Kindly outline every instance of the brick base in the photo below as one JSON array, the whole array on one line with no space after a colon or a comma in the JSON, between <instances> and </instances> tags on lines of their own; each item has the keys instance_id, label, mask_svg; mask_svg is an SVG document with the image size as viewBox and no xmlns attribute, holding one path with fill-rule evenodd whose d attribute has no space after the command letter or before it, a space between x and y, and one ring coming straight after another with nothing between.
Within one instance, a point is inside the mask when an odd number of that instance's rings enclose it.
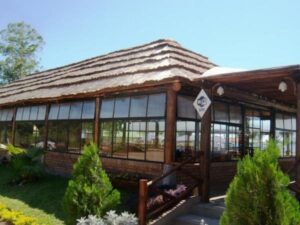
<instances>
[{"instance_id":1,"label":"brick base","mask_svg":"<svg viewBox=\"0 0 300 225\"><path fill-rule=\"evenodd\" d=\"M163 169L163 163L148 162L131 160L127 160L110 158L101 158L102 163L104 168L108 171L114 172L131 173L136 173L145 175L147 177L157 177L162 173ZM58 152L53 152L47 151L44 158L44 162L49 172L65 176L71 176L73 164L78 160L79 155L75 154L64 153Z\"/></svg>"},{"instance_id":2,"label":"brick base","mask_svg":"<svg viewBox=\"0 0 300 225\"><path fill-rule=\"evenodd\" d=\"M156 177L162 174L163 168L163 163L146 162L142 161L128 160L109 158L102 158L103 167L108 171L116 172L129 173L136 173L145 175L145 177ZM72 165L76 162L79 155L73 154L64 153L56 152L46 152L44 160L46 166L50 172L66 176L70 176L72 171ZM228 184L233 178L236 173L237 162L215 162L211 164L210 175L210 179L211 185ZM280 159L279 162L280 166L284 172L288 171L292 166L295 160L294 158L287 158L285 159ZM188 165L188 171L195 174L199 174L200 172L198 166ZM189 180L183 175L178 174L178 178L184 183Z\"/></svg>"}]
</instances>

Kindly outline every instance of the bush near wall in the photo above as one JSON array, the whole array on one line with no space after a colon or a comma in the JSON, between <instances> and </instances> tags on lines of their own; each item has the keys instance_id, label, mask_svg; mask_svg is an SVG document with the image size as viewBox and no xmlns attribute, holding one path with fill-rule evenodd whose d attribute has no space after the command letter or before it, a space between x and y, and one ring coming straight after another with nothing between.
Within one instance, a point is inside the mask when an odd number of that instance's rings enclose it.
<instances>
[{"instance_id":1,"label":"bush near wall","mask_svg":"<svg viewBox=\"0 0 300 225\"><path fill-rule=\"evenodd\" d=\"M20 212L12 210L11 210L4 205L5 204L0 203L0 221L4 221L14 225L41 225L37 223L36 219L24 215Z\"/></svg>"}]
</instances>

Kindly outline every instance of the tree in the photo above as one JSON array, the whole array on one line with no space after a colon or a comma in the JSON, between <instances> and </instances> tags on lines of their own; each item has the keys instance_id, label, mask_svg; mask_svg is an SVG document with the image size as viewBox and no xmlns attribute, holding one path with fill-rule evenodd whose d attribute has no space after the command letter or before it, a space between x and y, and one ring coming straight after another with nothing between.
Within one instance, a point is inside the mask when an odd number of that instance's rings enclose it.
<instances>
[{"instance_id":1,"label":"tree","mask_svg":"<svg viewBox=\"0 0 300 225\"><path fill-rule=\"evenodd\" d=\"M83 153L73 167L73 178L70 180L63 199L63 206L68 216L69 224L75 224L76 219L90 215L95 215L99 217L103 216L107 211L114 208L120 201L120 194L117 190L113 189L112 185L107 175L103 169L99 156L99 150L95 144L85 145Z\"/></svg>"},{"instance_id":2,"label":"tree","mask_svg":"<svg viewBox=\"0 0 300 225\"><path fill-rule=\"evenodd\" d=\"M4 29L0 31L0 83L8 83L12 81L16 80L27 75L38 71L38 65L37 52L41 49L44 44L43 39L34 28L29 25L22 22L16 23L11 23Z\"/></svg>"},{"instance_id":3,"label":"tree","mask_svg":"<svg viewBox=\"0 0 300 225\"><path fill-rule=\"evenodd\" d=\"M284 174L279 168L278 164L279 150L274 141L270 141L265 151L255 150L253 157L247 156L238 163L238 171L227 192L227 197L225 201L226 207L221 219L221 225L296 225L300 224L300 210L299 205L295 198L290 194L287 188L290 182L289 177Z\"/></svg>"}]
</instances>

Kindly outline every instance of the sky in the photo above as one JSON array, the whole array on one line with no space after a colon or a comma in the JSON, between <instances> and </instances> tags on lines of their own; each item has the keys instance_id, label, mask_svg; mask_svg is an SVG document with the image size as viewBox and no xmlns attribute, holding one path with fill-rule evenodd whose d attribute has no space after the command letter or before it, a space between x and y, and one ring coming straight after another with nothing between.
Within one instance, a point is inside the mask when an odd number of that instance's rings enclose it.
<instances>
[{"instance_id":1,"label":"sky","mask_svg":"<svg viewBox=\"0 0 300 225\"><path fill-rule=\"evenodd\" d=\"M42 70L53 68L125 48L131 47L164 38L175 40L184 47L206 56L213 62L221 66L238 68L251 69L282 66L296 64L300 64L300 0L181 0L68 0L0 0L0 29L5 28L8 23L23 21L36 29L44 37L45 45L40 54Z\"/></svg>"}]
</instances>

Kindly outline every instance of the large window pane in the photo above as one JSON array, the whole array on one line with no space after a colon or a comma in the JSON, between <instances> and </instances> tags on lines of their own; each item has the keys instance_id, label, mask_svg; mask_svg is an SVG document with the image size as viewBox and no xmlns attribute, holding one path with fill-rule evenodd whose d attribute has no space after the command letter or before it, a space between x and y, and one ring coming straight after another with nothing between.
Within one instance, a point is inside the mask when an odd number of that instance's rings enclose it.
<instances>
[{"instance_id":1,"label":"large window pane","mask_svg":"<svg viewBox=\"0 0 300 225\"><path fill-rule=\"evenodd\" d=\"M145 148L146 128L146 122L138 121L132 121L128 123L128 134L129 138L128 151L128 158L133 159L137 159L144 160L145 158Z\"/></svg>"},{"instance_id":2,"label":"large window pane","mask_svg":"<svg viewBox=\"0 0 300 225\"><path fill-rule=\"evenodd\" d=\"M11 144L12 142L12 123L10 122L0 122L0 143L3 144Z\"/></svg>"},{"instance_id":3,"label":"large window pane","mask_svg":"<svg viewBox=\"0 0 300 225\"><path fill-rule=\"evenodd\" d=\"M234 106L230 105L230 123L232 123L241 124L242 122L242 118L241 107L239 106Z\"/></svg>"},{"instance_id":4,"label":"large window pane","mask_svg":"<svg viewBox=\"0 0 300 225\"><path fill-rule=\"evenodd\" d=\"M59 112L58 117L58 119L63 120L65 120L69 118L70 106L70 104L68 103L62 103L64 104L60 104Z\"/></svg>"},{"instance_id":5,"label":"large window pane","mask_svg":"<svg viewBox=\"0 0 300 225\"><path fill-rule=\"evenodd\" d=\"M73 121L68 124L69 126L69 134L68 147L68 151L71 152L79 153L81 148L81 121Z\"/></svg>"},{"instance_id":6,"label":"large window pane","mask_svg":"<svg viewBox=\"0 0 300 225\"><path fill-rule=\"evenodd\" d=\"M229 114L228 105L226 104L221 103L217 102L215 102L214 105L214 121L221 122L229 122Z\"/></svg>"},{"instance_id":7,"label":"large window pane","mask_svg":"<svg viewBox=\"0 0 300 225\"><path fill-rule=\"evenodd\" d=\"M22 120L24 121L28 121L30 116L30 107L24 107L23 112Z\"/></svg>"},{"instance_id":8,"label":"large window pane","mask_svg":"<svg viewBox=\"0 0 300 225\"><path fill-rule=\"evenodd\" d=\"M165 116L166 99L166 95L163 93L159 94L155 94L149 95L148 109L147 116L150 117L161 117Z\"/></svg>"},{"instance_id":9,"label":"large window pane","mask_svg":"<svg viewBox=\"0 0 300 225\"><path fill-rule=\"evenodd\" d=\"M29 120L33 120L31 121L36 120L37 120L38 108L38 106L32 106L31 108Z\"/></svg>"},{"instance_id":10,"label":"large window pane","mask_svg":"<svg viewBox=\"0 0 300 225\"><path fill-rule=\"evenodd\" d=\"M73 102L71 105L70 113L70 117L68 118L73 119L81 119L82 109L83 103L81 102Z\"/></svg>"},{"instance_id":11,"label":"large window pane","mask_svg":"<svg viewBox=\"0 0 300 225\"><path fill-rule=\"evenodd\" d=\"M100 145L100 149L101 155L107 156L111 156L112 152L112 142L113 126L113 122L111 121L105 121L101 123L101 130Z\"/></svg>"},{"instance_id":12,"label":"large window pane","mask_svg":"<svg viewBox=\"0 0 300 225\"><path fill-rule=\"evenodd\" d=\"M101 118L113 118L114 106L114 99L103 99L101 105L100 119Z\"/></svg>"},{"instance_id":13,"label":"large window pane","mask_svg":"<svg viewBox=\"0 0 300 225\"><path fill-rule=\"evenodd\" d=\"M1 121L7 121L8 110L6 109L4 110L2 110L1 119Z\"/></svg>"},{"instance_id":14,"label":"large window pane","mask_svg":"<svg viewBox=\"0 0 300 225\"><path fill-rule=\"evenodd\" d=\"M165 122L163 121L149 121L147 124L147 143L146 160L153 161L163 162L164 160L164 154L165 134Z\"/></svg>"},{"instance_id":15,"label":"large window pane","mask_svg":"<svg viewBox=\"0 0 300 225\"><path fill-rule=\"evenodd\" d=\"M43 122L30 122L27 121L23 122L16 122L15 145L24 148L36 147L43 148L44 144L45 134L45 126Z\"/></svg>"},{"instance_id":16,"label":"large window pane","mask_svg":"<svg viewBox=\"0 0 300 225\"><path fill-rule=\"evenodd\" d=\"M45 120L46 114L46 110L47 108L44 104L43 106L39 106L37 118L37 120Z\"/></svg>"},{"instance_id":17,"label":"large window pane","mask_svg":"<svg viewBox=\"0 0 300 225\"><path fill-rule=\"evenodd\" d=\"M58 117L59 105L51 105L49 115L49 120L56 120Z\"/></svg>"},{"instance_id":18,"label":"large window pane","mask_svg":"<svg viewBox=\"0 0 300 225\"><path fill-rule=\"evenodd\" d=\"M114 117L117 118L121 118L128 117L129 111L129 104L130 98L128 97L124 97L126 98L116 98L115 103Z\"/></svg>"},{"instance_id":19,"label":"large window pane","mask_svg":"<svg viewBox=\"0 0 300 225\"><path fill-rule=\"evenodd\" d=\"M123 158L127 158L127 132L128 122L122 121L115 121L114 124L113 143L113 157Z\"/></svg>"},{"instance_id":20,"label":"large window pane","mask_svg":"<svg viewBox=\"0 0 300 225\"><path fill-rule=\"evenodd\" d=\"M278 113L276 113L276 128L284 129L283 116L282 114Z\"/></svg>"},{"instance_id":21,"label":"large window pane","mask_svg":"<svg viewBox=\"0 0 300 225\"><path fill-rule=\"evenodd\" d=\"M147 101L147 96L133 96L135 97L131 97L130 117L146 117Z\"/></svg>"},{"instance_id":22,"label":"large window pane","mask_svg":"<svg viewBox=\"0 0 300 225\"><path fill-rule=\"evenodd\" d=\"M193 97L185 96L178 96L177 100L178 102L177 107L178 117L183 118L197 119L196 118L196 112L193 106L193 102L194 98Z\"/></svg>"},{"instance_id":23,"label":"large window pane","mask_svg":"<svg viewBox=\"0 0 300 225\"><path fill-rule=\"evenodd\" d=\"M175 160L177 161L181 161L189 157L194 156L195 156L195 122L193 121L177 121L176 126L177 126L176 139L176 145Z\"/></svg>"},{"instance_id":24,"label":"large window pane","mask_svg":"<svg viewBox=\"0 0 300 225\"><path fill-rule=\"evenodd\" d=\"M57 135L56 146L56 150L61 151L67 151L68 147L68 122L57 121L56 123L57 127Z\"/></svg>"},{"instance_id":25,"label":"large window pane","mask_svg":"<svg viewBox=\"0 0 300 225\"><path fill-rule=\"evenodd\" d=\"M284 115L284 129L286 129L291 130L292 128L292 123L291 116L287 115Z\"/></svg>"},{"instance_id":26,"label":"large window pane","mask_svg":"<svg viewBox=\"0 0 300 225\"><path fill-rule=\"evenodd\" d=\"M93 122L82 122L81 138L81 142L82 146L90 144L93 141L94 137L93 139L94 131L94 127Z\"/></svg>"},{"instance_id":27,"label":"large window pane","mask_svg":"<svg viewBox=\"0 0 300 225\"><path fill-rule=\"evenodd\" d=\"M82 118L83 119L94 119L95 115L95 101L84 101L83 109Z\"/></svg>"}]
</instances>

